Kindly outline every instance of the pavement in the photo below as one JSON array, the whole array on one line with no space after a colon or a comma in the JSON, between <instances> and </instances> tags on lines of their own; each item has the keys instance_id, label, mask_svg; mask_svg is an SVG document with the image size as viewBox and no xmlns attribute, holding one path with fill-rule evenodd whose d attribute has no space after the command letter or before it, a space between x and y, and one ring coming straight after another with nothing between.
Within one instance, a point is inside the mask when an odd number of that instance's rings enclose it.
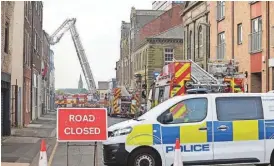
<instances>
[{"instance_id":1,"label":"pavement","mask_svg":"<svg viewBox=\"0 0 274 166\"><path fill-rule=\"evenodd\" d=\"M70 142L67 150L67 143L58 143L58 145L56 149L57 150L52 153L53 154L53 158L52 163L50 160L48 163L49 166L93 166L94 164L94 149L95 147L93 142L85 143L71 143ZM95 158L96 166L104 166L102 161L103 161L102 155L103 156L102 148L102 144L98 142L97 149L95 154ZM115 117L117 118L112 117L108 117L108 125L110 126L117 123L124 121L129 119ZM68 154L68 158L67 159L67 154ZM68 165L67 163L68 160ZM68 149L68 153L67 152Z\"/></svg>"},{"instance_id":2,"label":"pavement","mask_svg":"<svg viewBox=\"0 0 274 166\"><path fill-rule=\"evenodd\" d=\"M56 142L56 111L49 111L46 115L42 115L39 119L35 120L30 124L26 127L22 128L13 128L11 132L11 136L7 137L3 137L1 141L1 166L37 166L39 158L40 150L40 144L42 139L45 139L47 146L47 155L50 156Z\"/></svg>"}]
</instances>

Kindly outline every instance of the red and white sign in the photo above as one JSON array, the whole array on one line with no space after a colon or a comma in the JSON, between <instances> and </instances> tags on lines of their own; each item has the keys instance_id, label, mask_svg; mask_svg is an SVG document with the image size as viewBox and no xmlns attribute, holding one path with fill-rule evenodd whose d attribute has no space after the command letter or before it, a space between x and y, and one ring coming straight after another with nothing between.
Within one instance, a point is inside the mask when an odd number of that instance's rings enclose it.
<instances>
[{"instance_id":1,"label":"red and white sign","mask_svg":"<svg viewBox=\"0 0 274 166\"><path fill-rule=\"evenodd\" d=\"M107 110L104 108L58 108L57 117L57 141L62 142L79 142L96 141L101 142L99 141L104 141L106 140L108 136L107 131Z\"/></svg>"}]
</instances>

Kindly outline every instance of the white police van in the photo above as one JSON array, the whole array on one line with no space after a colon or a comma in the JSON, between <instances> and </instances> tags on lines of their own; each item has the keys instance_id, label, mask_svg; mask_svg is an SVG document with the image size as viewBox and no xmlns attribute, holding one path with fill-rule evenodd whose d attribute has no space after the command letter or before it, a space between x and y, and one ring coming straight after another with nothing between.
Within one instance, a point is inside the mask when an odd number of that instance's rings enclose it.
<instances>
[{"instance_id":1,"label":"white police van","mask_svg":"<svg viewBox=\"0 0 274 166\"><path fill-rule=\"evenodd\" d=\"M103 143L104 165L151 166L172 166L174 157L174 149L176 138L180 138L182 157L184 165L202 165L251 163L252 164L270 164L274 166L274 94L270 93L236 93L232 94L226 93L224 94L201 94L178 96L172 98L160 104L138 118L116 124L108 128L109 136L108 140ZM181 110L181 116L176 116Z\"/></svg>"}]
</instances>

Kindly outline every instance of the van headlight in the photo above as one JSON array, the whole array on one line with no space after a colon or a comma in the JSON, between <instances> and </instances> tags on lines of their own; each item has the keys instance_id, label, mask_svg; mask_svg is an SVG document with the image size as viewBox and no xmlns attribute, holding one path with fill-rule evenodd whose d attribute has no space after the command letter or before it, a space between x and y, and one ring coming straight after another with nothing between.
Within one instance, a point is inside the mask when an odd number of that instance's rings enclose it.
<instances>
[{"instance_id":1,"label":"van headlight","mask_svg":"<svg viewBox=\"0 0 274 166\"><path fill-rule=\"evenodd\" d=\"M130 133L131 133L132 129L132 127L128 127L120 129L113 131L112 137L113 135L113 137L117 136L126 135Z\"/></svg>"}]
</instances>

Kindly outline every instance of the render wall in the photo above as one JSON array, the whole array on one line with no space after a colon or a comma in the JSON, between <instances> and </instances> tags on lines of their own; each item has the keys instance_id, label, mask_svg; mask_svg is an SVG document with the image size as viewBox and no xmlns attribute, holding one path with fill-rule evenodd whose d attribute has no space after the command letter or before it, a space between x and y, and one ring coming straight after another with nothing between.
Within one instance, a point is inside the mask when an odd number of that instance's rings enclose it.
<instances>
[{"instance_id":1,"label":"render wall","mask_svg":"<svg viewBox=\"0 0 274 166\"><path fill-rule=\"evenodd\" d=\"M23 108L22 106L23 100L23 59L24 31L24 2L22 1L15 1L14 8L14 20L13 25L14 23L13 30L12 28L14 40L12 40L12 47L14 48L11 53L12 59L11 64L12 62L11 69L11 84L14 85L18 85L18 108L17 106L18 112L18 125L22 126L23 124ZM11 107L11 111L15 111L15 104Z\"/></svg>"}]
</instances>

